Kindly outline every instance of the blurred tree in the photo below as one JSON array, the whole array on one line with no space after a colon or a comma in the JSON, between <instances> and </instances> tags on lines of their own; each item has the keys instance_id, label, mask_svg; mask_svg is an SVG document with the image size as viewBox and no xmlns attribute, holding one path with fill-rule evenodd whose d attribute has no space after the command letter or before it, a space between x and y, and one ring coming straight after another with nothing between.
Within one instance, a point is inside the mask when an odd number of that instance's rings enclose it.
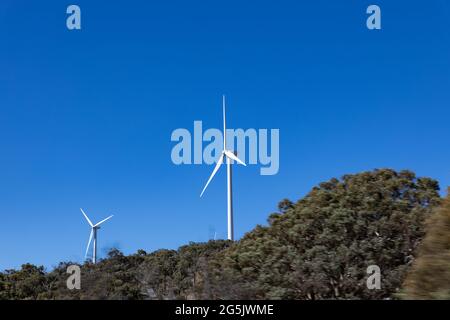
<instances>
[{"instance_id":1,"label":"blurred tree","mask_svg":"<svg viewBox=\"0 0 450 320\"><path fill-rule=\"evenodd\" d=\"M441 207L437 209L435 214L431 216L427 222L427 233L419 249L418 257L414 263L412 270L405 282L405 288L404 292L401 296L405 298L418 299L450 299L450 187L447 196L443 202Z\"/></svg>"}]
</instances>

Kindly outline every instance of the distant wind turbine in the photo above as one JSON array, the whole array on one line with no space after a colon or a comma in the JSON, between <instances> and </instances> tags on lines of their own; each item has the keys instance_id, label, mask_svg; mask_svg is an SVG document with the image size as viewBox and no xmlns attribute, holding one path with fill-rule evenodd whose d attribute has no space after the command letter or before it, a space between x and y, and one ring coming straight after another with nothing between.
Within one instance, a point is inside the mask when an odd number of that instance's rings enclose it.
<instances>
[{"instance_id":1,"label":"distant wind turbine","mask_svg":"<svg viewBox=\"0 0 450 320\"><path fill-rule=\"evenodd\" d=\"M97 230L100 229L100 225L106 221L113 217L113 215L110 216L101 221L94 225L82 209L80 208L81 211L84 216L91 227L91 231L88 244L86 249L85 258L86 258L88 253L91 241L94 239L93 246L93 254L92 261L95 265L97 258Z\"/></svg>"},{"instance_id":2,"label":"distant wind turbine","mask_svg":"<svg viewBox=\"0 0 450 320\"><path fill-rule=\"evenodd\" d=\"M213 171L201 193L200 198L202 196L209 184L223 163L226 158L227 170L227 200L228 234L228 240L234 241L234 234L233 213L232 190L232 176L231 159L245 166L247 165L238 158L234 152L226 149L226 115L225 96L223 96L223 149L218 160L216 165Z\"/></svg>"}]
</instances>

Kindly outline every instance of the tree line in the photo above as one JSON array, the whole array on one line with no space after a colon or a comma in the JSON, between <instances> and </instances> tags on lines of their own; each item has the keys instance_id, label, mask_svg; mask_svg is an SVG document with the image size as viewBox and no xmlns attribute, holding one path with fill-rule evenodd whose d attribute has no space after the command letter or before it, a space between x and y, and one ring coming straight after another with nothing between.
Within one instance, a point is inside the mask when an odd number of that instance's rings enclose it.
<instances>
[{"instance_id":1,"label":"tree line","mask_svg":"<svg viewBox=\"0 0 450 320\"><path fill-rule=\"evenodd\" d=\"M116 249L111 250L106 258L94 265L88 262L81 265L81 290L67 289L67 267L76 263L63 261L53 270L48 272L41 266L24 264L20 270L6 270L0 273L0 299L306 299L400 299L404 298L439 299L450 299L450 198L440 199L438 181L424 177L418 177L412 172L381 169L332 179L316 186L304 197L295 202L285 199L279 203L277 212L270 215L266 226L258 225L237 242L222 240L188 244L176 250L160 250L148 253L142 249L128 257ZM370 264L378 266L381 272L381 288L369 289L366 284L367 268Z\"/></svg>"}]
</instances>

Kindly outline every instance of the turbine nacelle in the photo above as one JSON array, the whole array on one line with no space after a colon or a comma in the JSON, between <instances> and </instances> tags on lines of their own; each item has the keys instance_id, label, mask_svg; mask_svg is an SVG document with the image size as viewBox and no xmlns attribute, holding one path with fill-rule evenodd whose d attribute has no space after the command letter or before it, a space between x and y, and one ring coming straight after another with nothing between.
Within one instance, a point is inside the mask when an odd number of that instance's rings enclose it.
<instances>
[{"instance_id":1,"label":"turbine nacelle","mask_svg":"<svg viewBox=\"0 0 450 320\"><path fill-rule=\"evenodd\" d=\"M227 150L224 149L219 157L215 167L206 184L200 195L201 198L202 196L206 190L209 184L219 169L220 167L224 162L224 158L229 160L231 161L235 161L242 165L246 166L246 164L236 156L234 152Z\"/></svg>"}]
</instances>

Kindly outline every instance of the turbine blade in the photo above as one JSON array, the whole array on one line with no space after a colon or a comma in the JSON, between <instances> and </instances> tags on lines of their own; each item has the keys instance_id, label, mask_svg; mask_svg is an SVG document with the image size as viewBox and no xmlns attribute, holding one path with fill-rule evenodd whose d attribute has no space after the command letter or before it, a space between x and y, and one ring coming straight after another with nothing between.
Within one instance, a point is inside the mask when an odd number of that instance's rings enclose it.
<instances>
[{"instance_id":1,"label":"turbine blade","mask_svg":"<svg viewBox=\"0 0 450 320\"><path fill-rule=\"evenodd\" d=\"M87 247L86 249L85 258L86 259L90 245L91 241L92 241L93 233L94 230L92 228L91 231Z\"/></svg>"},{"instance_id":2,"label":"turbine blade","mask_svg":"<svg viewBox=\"0 0 450 320\"><path fill-rule=\"evenodd\" d=\"M228 150L225 150L224 152L227 157L245 166L247 165L242 161L232 152Z\"/></svg>"},{"instance_id":3,"label":"turbine blade","mask_svg":"<svg viewBox=\"0 0 450 320\"><path fill-rule=\"evenodd\" d=\"M92 228L94 226L90 219L88 217L82 209L80 208L81 211L84 216Z\"/></svg>"},{"instance_id":4,"label":"turbine blade","mask_svg":"<svg viewBox=\"0 0 450 320\"><path fill-rule=\"evenodd\" d=\"M114 216L112 215L103 220L99 222L95 225L93 226L96 227L108 220Z\"/></svg>"},{"instance_id":5,"label":"turbine blade","mask_svg":"<svg viewBox=\"0 0 450 320\"><path fill-rule=\"evenodd\" d=\"M225 95L223 95L223 129L223 149L226 150L226 108L225 99Z\"/></svg>"},{"instance_id":6,"label":"turbine blade","mask_svg":"<svg viewBox=\"0 0 450 320\"><path fill-rule=\"evenodd\" d=\"M206 184L201 193L200 197L202 197L202 196L212 179L219 169L220 167L223 163L224 154L222 153L220 156L219 160L218 160L216 165L213 171Z\"/></svg>"}]
</instances>

